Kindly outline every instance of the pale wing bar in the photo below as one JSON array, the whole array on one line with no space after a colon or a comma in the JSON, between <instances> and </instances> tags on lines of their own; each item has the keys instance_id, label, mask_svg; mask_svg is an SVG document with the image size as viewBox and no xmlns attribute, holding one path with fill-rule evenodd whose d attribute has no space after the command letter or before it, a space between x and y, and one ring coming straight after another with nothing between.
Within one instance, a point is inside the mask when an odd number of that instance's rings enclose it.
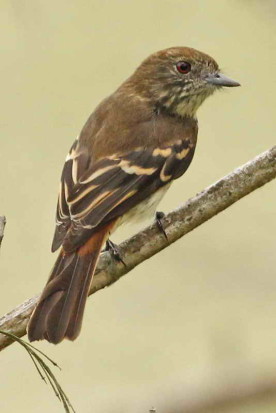
<instances>
[{"instance_id":1,"label":"pale wing bar","mask_svg":"<svg viewBox=\"0 0 276 413\"><path fill-rule=\"evenodd\" d=\"M75 160L69 159L66 163L62 177L62 182L57 211L57 229L53 243L54 249L62 243L66 251L71 251L81 246L91 235L94 229L121 215L150 195L155 191L172 180L177 178L185 172L191 162L194 152L194 146L189 139L180 140L169 146L160 148L138 149L129 153L113 155L97 162L80 176L76 184L72 170L74 162L78 162L78 156ZM60 229L63 225L62 238ZM78 169L77 164L74 169Z\"/></svg>"}]
</instances>

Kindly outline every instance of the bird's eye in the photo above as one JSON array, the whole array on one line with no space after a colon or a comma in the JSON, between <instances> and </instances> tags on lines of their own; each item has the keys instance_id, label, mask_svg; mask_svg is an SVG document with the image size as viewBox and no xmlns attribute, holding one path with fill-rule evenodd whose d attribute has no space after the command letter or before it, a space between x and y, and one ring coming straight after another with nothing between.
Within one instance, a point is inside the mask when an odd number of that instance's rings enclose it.
<instances>
[{"instance_id":1,"label":"bird's eye","mask_svg":"<svg viewBox=\"0 0 276 413\"><path fill-rule=\"evenodd\" d=\"M176 64L176 67L179 73L184 74L186 74L190 72L191 68L191 64L189 62L181 61Z\"/></svg>"}]
</instances>

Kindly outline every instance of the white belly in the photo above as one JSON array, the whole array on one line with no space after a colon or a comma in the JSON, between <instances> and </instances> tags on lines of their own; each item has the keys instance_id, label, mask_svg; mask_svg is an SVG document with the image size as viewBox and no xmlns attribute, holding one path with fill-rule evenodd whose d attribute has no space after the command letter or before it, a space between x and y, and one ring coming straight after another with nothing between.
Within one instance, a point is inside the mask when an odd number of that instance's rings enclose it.
<instances>
[{"instance_id":1,"label":"white belly","mask_svg":"<svg viewBox=\"0 0 276 413\"><path fill-rule=\"evenodd\" d=\"M117 227L125 223L134 222L140 222L148 219L153 217L156 211L156 208L159 203L169 188L171 184L171 182L158 190L153 194L149 197L134 207L121 218L116 226Z\"/></svg>"}]
</instances>

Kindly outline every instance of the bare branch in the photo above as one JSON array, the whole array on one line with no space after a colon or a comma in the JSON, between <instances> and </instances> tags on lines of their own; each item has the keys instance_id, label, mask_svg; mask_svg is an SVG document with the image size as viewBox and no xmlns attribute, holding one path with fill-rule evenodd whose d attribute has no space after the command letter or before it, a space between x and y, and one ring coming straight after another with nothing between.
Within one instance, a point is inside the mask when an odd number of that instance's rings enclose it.
<instances>
[{"instance_id":1,"label":"bare branch","mask_svg":"<svg viewBox=\"0 0 276 413\"><path fill-rule=\"evenodd\" d=\"M4 231L6 223L6 217L4 216L0 216L0 248L1 246L4 235Z\"/></svg>"},{"instance_id":2,"label":"bare branch","mask_svg":"<svg viewBox=\"0 0 276 413\"><path fill-rule=\"evenodd\" d=\"M270 181L276 177L276 145L269 150L263 153L204 190L189 200L182 206L165 216L163 222L168 238L168 242L155 224L138 233L131 238L120 244L120 252L126 266L114 260L108 252L102 252L90 292L91 294L113 283L136 266L168 246L240 199ZM0 318L0 329L14 334L20 337L26 333L26 325L36 303L37 296L28 300L7 314ZM10 340L0 334L0 350L10 344Z\"/></svg>"}]
</instances>

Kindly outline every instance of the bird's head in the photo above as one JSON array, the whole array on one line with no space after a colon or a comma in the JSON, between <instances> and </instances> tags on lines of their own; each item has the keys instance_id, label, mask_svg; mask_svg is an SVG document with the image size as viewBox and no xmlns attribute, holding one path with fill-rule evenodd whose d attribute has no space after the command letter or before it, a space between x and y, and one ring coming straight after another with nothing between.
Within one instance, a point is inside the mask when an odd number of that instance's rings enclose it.
<instances>
[{"instance_id":1,"label":"bird's head","mask_svg":"<svg viewBox=\"0 0 276 413\"><path fill-rule=\"evenodd\" d=\"M153 99L157 107L164 108L173 114L177 114L181 116L195 116L197 110L204 100L216 90L222 87L230 87L239 86L239 83L227 77L219 71L219 67L215 60L206 54L191 48L183 47L174 47L157 52L148 57L137 69L134 74L130 79L132 84L136 86L136 92L141 96Z\"/></svg>"}]
</instances>

